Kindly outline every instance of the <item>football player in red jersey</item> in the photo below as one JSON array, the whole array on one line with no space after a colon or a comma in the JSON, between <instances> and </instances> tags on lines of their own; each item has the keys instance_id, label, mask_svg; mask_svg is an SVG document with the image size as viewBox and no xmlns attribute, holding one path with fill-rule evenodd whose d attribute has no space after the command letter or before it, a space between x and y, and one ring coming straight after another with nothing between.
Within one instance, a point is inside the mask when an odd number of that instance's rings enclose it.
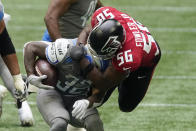
<instances>
[{"instance_id":1,"label":"football player in red jersey","mask_svg":"<svg viewBox=\"0 0 196 131\"><path fill-rule=\"evenodd\" d=\"M97 57L110 61L110 64L104 72L102 73L96 68L91 64L83 57L79 60L82 69L85 70L87 78L93 81L94 89L92 95L86 101L85 99L76 101L72 114L75 116L82 116L82 112L83 114L87 108L98 106L108 99L111 94L116 87L118 87L119 94L118 101L120 110L124 112L129 112L136 108L141 101L145 95L151 80L155 68L159 61L161 56L161 52L159 46L152 36L147 28L127 14L121 12L114 8L110 7L102 7L95 11L92 17L91 23L91 27L86 27L81 33L78 42L82 43L87 44L92 54ZM83 104L87 103L85 107Z\"/></svg>"}]
</instances>

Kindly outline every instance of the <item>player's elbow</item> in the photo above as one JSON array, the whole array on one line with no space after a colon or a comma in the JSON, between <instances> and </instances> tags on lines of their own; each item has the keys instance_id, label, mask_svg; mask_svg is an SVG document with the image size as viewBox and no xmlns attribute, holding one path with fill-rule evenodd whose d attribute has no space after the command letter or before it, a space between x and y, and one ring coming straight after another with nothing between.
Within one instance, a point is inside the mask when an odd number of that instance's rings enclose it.
<instances>
[{"instance_id":1,"label":"player's elbow","mask_svg":"<svg viewBox=\"0 0 196 131\"><path fill-rule=\"evenodd\" d=\"M23 49L23 55L25 56L26 53L30 52L34 52L35 48L34 43L36 42L31 41L26 43L25 42Z\"/></svg>"},{"instance_id":2,"label":"player's elbow","mask_svg":"<svg viewBox=\"0 0 196 131\"><path fill-rule=\"evenodd\" d=\"M23 55L27 50L31 49L31 45L32 41L25 43L23 49Z\"/></svg>"}]
</instances>

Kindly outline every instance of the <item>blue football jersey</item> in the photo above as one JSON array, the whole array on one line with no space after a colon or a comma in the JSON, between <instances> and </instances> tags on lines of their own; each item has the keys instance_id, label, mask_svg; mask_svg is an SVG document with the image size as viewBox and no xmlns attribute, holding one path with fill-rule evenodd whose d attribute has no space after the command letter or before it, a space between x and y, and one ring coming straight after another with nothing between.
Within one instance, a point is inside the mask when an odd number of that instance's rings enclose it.
<instances>
[{"instance_id":1,"label":"blue football jersey","mask_svg":"<svg viewBox=\"0 0 196 131\"><path fill-rule=\"evenodd\" d=\"M3 18L4 14L4 8L2 3L1 0L0 1L0 22Z\"/></svg>"}]
</instances>

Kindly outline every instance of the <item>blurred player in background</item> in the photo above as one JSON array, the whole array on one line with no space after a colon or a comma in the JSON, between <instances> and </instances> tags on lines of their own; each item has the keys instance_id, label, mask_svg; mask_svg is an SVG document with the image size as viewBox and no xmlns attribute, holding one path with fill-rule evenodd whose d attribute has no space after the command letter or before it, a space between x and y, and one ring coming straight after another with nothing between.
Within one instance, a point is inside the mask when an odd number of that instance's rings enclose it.
<instances>
[{"instance_id":1,"label":"blurred player in background","mask_svg":"<svg viewBox=\"0 0 196 131\"><path fill-rule=\"evenodd\" d=\"M76 39L59 39L54 43L42 41L32 42L25 44L24 51L24 62L26 70L28 77L28 82L37 87L40 88L37 97L37 105L40 112L44 119L50 127L50 131L66 131L68 123L69 123L76 127L80 127L86 128L87 131L103 131L103 124L96 109L97 108L92 108L88 109L83 117L85 119L79 119L79 117L74 117L71 115L72 107L75 101L81 99L86 99L90 95L92 87L91 82L85 79L85 71L81 72L78 64L72 61L69 53L72 48L76 45ZM53 86L44 85L42 84L42 80L46 79L46 75L38 76L35 75L35 67L34 69L35 61L37 56L43 59L47 59L49 63L50 63L56 67L58 72L58 80L54 90ZM92 58L88 52L85 57L91 62L94 62ZM51 90L45 90L49 88ZM83 103L85 107L86 103Z\"/></svg>"},{"instance_id":2,"label":"blurred player in background","mask_svg":"<svg viewBox=\"0 0 196 131\"><path fill-rule=\"evenodd\" d=\"M85 26L87 21L94 11L94 10L103 6L101 2L98 0L60 0L62 1L56 0L51 0L50 4L49 5L48 10L44 19L47 27L47 31L45 33L43 37L43 40L48 41L54 41L59 38L77 38L81 31Z\"/></svg>"},{"instance_id":3,"label":"blurred player in background","mask_svg":"<svg viewBox=\"0 0 196 131\"><path fill-rule=\"evenodd\" d=\"M104 5L99 1L101 0L51 0L45 18L44 18L47 29L44 34L43 39L45 41L54 41L59 38L77 38L80 33L85 26L87 21L94 11L94 10L99 8ZM69 125L68 128L71 128Z\"/></svg>"},{"instance_id":4,"label":"blurred player in background","mask_svg":"<svg viewBox=\"0 0 196 131\"><path fill-rule=\"evenodd\" d=\"M103 74L96 68L85 58L81 58L80 64L82 69L88 68L88 73L87 77L92 81L95 87L95 91L89 99L85 99L76 101L75 105L73 112L73 116L82 116L82 113L85 113L85 110L92 106L98 105L101 100L102 102L104 95L107 99L117 86L119 94L118 101L120 110L124 112L130 112L136 108L145 95L152 77L155 68L159 61L161 54L159 46L150 33L147 28L137 21L128 15L115 9L111 7L103 7L97 10L96 10L92 17L91 24L89 27L84 29L80 34L78 42L81 43L87 44L91 52L95 57L99 57L106 60L110 60L110 67L109 65ZM83 102L88 103L84 106Z\"/></svg>"},{"instance_id":5,"label":"blurred player in background","mask_svg":"<svg viewBox=\"0 0 196 131\"><path fill-rule=\"evenodd\" d=\"M3 5L0 0L0 74L5 86L6 86L11 93L14 98L16 99L18 108L19 116L21 123L22 126L32 126L34 121L33 118L32 113L28 104L26 100L27 94L26 90L26 85L22 79L22 76L21 76L18 62L14 46L10 38L8 33L3 19L4 15L4 10ZM0 115L2 112L2 100L6 90L3 86L0 86L0 108L1 112Z\"/></svg>"}]
</instances>

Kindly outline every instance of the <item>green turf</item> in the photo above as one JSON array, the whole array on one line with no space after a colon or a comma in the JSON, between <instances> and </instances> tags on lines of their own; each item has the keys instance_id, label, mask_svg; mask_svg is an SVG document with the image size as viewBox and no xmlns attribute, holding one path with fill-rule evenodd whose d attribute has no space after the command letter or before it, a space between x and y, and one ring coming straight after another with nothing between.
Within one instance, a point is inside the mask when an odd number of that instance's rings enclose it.
<instances>
[{"instance_id":1,"label":"green turf","mask_svg":"<svg viewBox=\"0 0 196 131\"><path fill-rule=\"evenodd\" d=\"M124 113L119 110L118 105L118 94L116 90L107 103L100 108L99 109L101 117L104 123L105 131L192 131L196 130L196 98L195 94L196 90L195 86L196 72L196 48L195 44L196 38L196 0L120 0L102 0L103 4L107 6L112 6L129 14L148 27L153 35L159 43L162 50L162 58L156 70L148 91L145 97L138 107L132 113ZM12 19L9 23L8 30L16 47L22 73L25 73L22 55L22 48L24 44L29 41L41 39L45 26L43 20L49 1L47 0L3 0L5 7L5 11L11 15ZM48 126L43 120L35 104L31 105L35 120L35 126L28 128L23 128L19 126L19 122L17 112L15 105L5 103L14 101L9 94L4 101L3 110L3 114L0 120L0 131L21 131L25 130L34 131L45 131L50 130ZM35 102L36 94L29 96L29 101ZM160 104L154 106L150 104ZM163 106L159 105L164 104Z\"/></svg>"}]
</instances>

